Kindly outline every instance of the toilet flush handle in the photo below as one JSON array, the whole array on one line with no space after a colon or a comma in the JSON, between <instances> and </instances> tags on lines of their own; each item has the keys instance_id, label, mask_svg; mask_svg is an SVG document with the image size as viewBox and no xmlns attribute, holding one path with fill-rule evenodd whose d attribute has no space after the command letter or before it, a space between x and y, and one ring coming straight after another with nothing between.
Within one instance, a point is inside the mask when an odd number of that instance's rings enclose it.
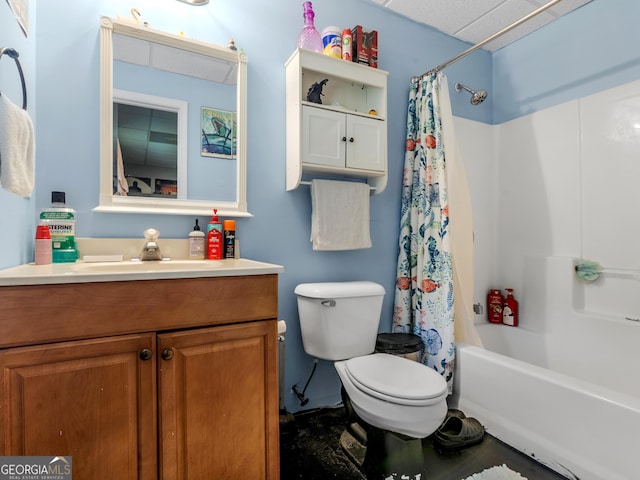
<instances>
[{"instance_id":1,"label":"toilet flush handle","mask_svg":"<svg viewBox=\"0 0 640 480\"><path fill-rule=\"evenodd\" d=\"M326 301L322 301L321 304L326 307L335 307L336 303L335 300L324 300Z\"/></svg>"}]
</instances>

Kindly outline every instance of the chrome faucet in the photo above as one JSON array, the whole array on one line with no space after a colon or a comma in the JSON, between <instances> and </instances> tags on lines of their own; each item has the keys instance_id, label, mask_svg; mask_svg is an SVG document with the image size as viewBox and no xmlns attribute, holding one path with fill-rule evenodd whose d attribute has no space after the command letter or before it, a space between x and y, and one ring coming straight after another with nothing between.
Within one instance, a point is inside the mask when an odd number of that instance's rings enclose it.
<instances>
[{"instance_id":1,"label":"chrome faucet","mask_svg":"<svg viewBox=\"0 0 640 480\"><path fill-rule=\"evenodd\" d=\"M159 236L159 231L152 228L145 230L144 234L145 238L145 244L140 255L140 261L147 261L162 260L163 258L157 240Z\"/></svg>"}]
</instances>

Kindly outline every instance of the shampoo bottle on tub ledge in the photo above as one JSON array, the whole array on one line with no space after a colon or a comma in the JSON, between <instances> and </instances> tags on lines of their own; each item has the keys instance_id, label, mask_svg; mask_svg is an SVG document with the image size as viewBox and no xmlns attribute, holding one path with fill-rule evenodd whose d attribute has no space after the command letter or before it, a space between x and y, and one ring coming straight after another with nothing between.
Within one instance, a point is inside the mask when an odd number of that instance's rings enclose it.
<instances>
[{"instance_id":1,"label":"shampoo bottle on tub ledge","mask_svg":"<svg viewBox=\"0 0 640 480\"><path fill-rule=\"evenodd\" d=\"M487 296L487 310L489 322L493 323L497 323L501 324L503 321L503 316L502 314L504 301L504 297L499 289L491 289Z\"/></svg>"},{"instance_id":2,"label":"shampoo bottle on tub ledge","mask_svg":"<svg viewBox=\"0 0 640 480\"><path fill-rule=\"evenodd\" d=\"M512 288L506 288L507 296L504 301L503 308L503 324L511 326L518 326L518 303L514 297Z\"/></svg>"}]
</instances>

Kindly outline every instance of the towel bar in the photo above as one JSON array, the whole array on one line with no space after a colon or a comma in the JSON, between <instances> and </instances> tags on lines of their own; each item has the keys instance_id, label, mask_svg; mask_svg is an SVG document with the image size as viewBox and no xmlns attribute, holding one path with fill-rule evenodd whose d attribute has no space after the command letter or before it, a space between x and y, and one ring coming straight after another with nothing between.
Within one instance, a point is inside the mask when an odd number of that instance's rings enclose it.
<instances>
[{"instance_id":1,"label":"towel bar","mask_svg":"<svg viewBox=\"0 0 640 480\"><path fill-rule=\"evenodd\" d=\"M14 48L4 47L0 49L0 58L5 54L14 59L19 73L21 82L23 97L23 105L22 107L25 111L27 108L27 93L24 75L19 59L19 54Z\"/></svg>"},{"instance_id":2,"label":"towel bar","mask_svg":"<svg viewBox=\"0 0 640 480\"><path fill-rule=\"evenodd\" d=\"M309 181L300 181L299 184L302 185L311 185L311 182ZM369 186L370 190L375 191L376 189L376 187Z\"/></svg>"}]
</instances>

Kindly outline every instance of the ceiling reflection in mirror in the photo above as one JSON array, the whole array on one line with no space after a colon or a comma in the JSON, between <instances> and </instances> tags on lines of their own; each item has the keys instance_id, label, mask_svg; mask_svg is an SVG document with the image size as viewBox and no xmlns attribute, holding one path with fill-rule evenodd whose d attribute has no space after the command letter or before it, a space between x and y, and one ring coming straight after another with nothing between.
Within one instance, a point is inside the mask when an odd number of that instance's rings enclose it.
<instances>
[{"instance_id":1,"label":"ceiling reflection in mirror","mask_svg":"<svg viewBox=\"0 0 640 480\"><path fill-rule=\"evenodd\" d=\"M110 127L103 123L101 157L101 191L99 211L111 211L149 213L209 214L213 207L228 215L247 216L246 202L246 57L237 51L138 26L121 24L114 20L102 18L103 52L101 86L103 107L109 101L111 118L102 118ZM109 137L108 145L104 145L107 133Z\"/></svg>"},{"instance_id":2,"label":"ceiling reflection in mirror","mask_svg":"<svg viewBox=\"0 0 640 480\"><path fill-rule=\"evenodd\" d=\"M113 171L113 194L120 196L159 197L164 198L187 198L186 180L187 158L186 142L177 139L187 137L187 102L122 90L114 89L113 101L113 150L114 154Z\"/></svg>"},{"instance_id":3,"label":"ceiling reflection in mirror","mask_svg":"<svg viewBox=\"0 0 640 480\"><path fill-rule=\"evenodd\" d=\"M134 196L163 195L177 195L177 113L114 102L114 136L116 140L116 169L114 194ZM174 188L162 188L161 179L169 179ZM119 181L123 176L126 180L126 185Z\"/></svg>"}]
</instances>

